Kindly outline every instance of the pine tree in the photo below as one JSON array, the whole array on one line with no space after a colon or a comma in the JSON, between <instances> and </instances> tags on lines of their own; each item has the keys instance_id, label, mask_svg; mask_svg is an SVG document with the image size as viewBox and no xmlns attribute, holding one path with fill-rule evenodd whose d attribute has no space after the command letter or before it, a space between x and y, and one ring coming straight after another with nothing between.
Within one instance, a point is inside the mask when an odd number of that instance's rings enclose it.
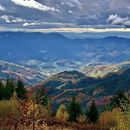
<instances>
[{"instance_id":1,"label":"pine tree","mask_svg":"<svg viewBox=\"0 0 130 130\"><path fill-rule=\"evenodd\" d=\"M116 107L121 109L125 114L129 108L129 99L127 95L124 91L121 90L117 92L115 96L114 96L112 100L112 104L114 108Z\"/></svg>"},{"instance_id":2,"label":"pine tree","mask_svg":"<svg viewBox=\"0 0 130 130\"><path fill-rule=\"evenodd\" d=\"M15 87L13 80L9 79L7 79L6 82L5 89L4 87L5 91L5 99L9 100L13 95Z\"/></svg>"},{"instance_id":3,"label":"pine tree","mask_svg":"<svg viewBox=\"0 0 130 130\"><path fill-rule=\"evenodd\" d=\"M26 98L26 94L27 90L26 90L22 81L20 80L18 80L16 90L17 97L20 99L25 99Z\"/></svg>"},{"instance_id":4,"label":"pine tree","mask_svg":"<svg viewBox=\"0 0 130 130\"><path fill-rule=\"evenodd\" d=\"M91 105L90 105L88 113L87 111L87 116L90 123L96 123L97 122L99 118L99 114L96 103L94 102L96 101L92 101Z\"/></svg>"},{"instance_id":5,"label":"pine tree","mask_svg":"<svg viewBox=\"0 0 130 130\"><path fill-rule=\"evenodd\" d=\"M4 83L3 85L2 81L0 81L0 100L3 100L4 98Z\"/></svg>"},{"instance_id":6,"label":"pine tree","mask_svg":"<svg viewBox=\"0 0 130 130\"><path fill-rule=\"evenodd\" d=\"M68 107L69 121L74 122L76 122L77 119L80 115L82 113L80 105L77 101L76 103L76 99L74 97L73 99Z\"/></svg>"}]
</instances>

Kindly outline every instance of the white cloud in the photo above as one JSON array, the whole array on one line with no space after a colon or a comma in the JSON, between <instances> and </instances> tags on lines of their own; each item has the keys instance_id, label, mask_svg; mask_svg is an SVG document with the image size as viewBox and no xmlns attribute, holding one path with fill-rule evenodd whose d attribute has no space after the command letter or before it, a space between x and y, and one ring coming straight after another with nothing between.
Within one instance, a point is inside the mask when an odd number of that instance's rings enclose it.
<instances>
[{"instance_id":1,"label":"white cloud","mask_svg":"<svg viewBox=\"0 0 130 130\"><path fill-rule=\"evenodd\" d=\"M4 8L1 4L0 6L0 10L3 11L7 10L5 8L5 6Z\"/></svg>"},{"instance_id":2,"label":"white cloud","mask_svg":"<svg viewBox=\"0 0 130 130\"><path fill-rule=\"evenodd\" d=\"M117 25L126 26L130 26L130 18L128 17L121 17L116 14L117 15L110 15L107 20L107 22L113 25Z\"/></svg>"},{"instance_id":3,"label":"white cloud","mask_svg":"<svg viewBox=\"0 0 130 130\"><path fill-rule=\"evenodd\" d=\"M27 22L23 24L23 27L28 26L33 26L38 24L34 22L35 23L27 23Z\"/></svg>"},{"instance_id":4,"label":"white cloud","mask_svg":"<svg viewBox=\"0 0 130 130\"><path fill-rule=\"evenodd\" d=\"M43 5L40 3L34 0L10 0L17 5L23 6L26 7L35 9L45 11L58 11L58 10L52 7L50 7Z\"/></svg>"},{"instance_id":5,"label":"white cloud","mask_svg":"<svg viewBox=\"0 0 130 130\"><path fill-rule=\"evenodd\" d=\"M71 14L73 14L73 11L69 10L68 12Z\"/></svg>"},{"instance_id":6,"label":"white cloud","mask_svg":"<svg viewBox=\"0 0 130 130\"><path fill-rule=\"evenodd\" d=\"M12 23L25 22L27 20L20 18L16 17L16 18L12 16L4 15L0 17L0 19L4 20L6 23Z\"/></svg>"},{"instance_id":7,"label":"white cloud","mask_svg":"<svg viewBox=\"0 0 130 130\"><path fill-rule=\"evenodd\" d=\"M24 23L23 22L23 27L30 26L35 26L39 27L37 26L43 27L47 27L45 26L52 27L67 27L65 26L69 27L72 27L76 25L72 23L67 23L53 22L46 22L36 21L30 22L32 21L28 21Z\"/></svg>"}]
</instances>

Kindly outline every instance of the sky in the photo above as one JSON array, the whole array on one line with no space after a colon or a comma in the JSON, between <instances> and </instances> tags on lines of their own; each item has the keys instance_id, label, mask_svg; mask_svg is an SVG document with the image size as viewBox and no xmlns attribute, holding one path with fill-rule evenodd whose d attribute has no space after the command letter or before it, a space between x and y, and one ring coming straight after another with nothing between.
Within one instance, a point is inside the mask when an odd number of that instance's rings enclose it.
<instances>
[{"instance_id":1,"label":"sky","mask_svg":"<svg viewBox=\"0 0 130 130\"><path fill-rule=\"evenodd\" d=\"M130 0L0 0L0 30L5 31L22 31L20 30L27 31L51 32L106 32L130 32Z\"/></svg>"}]
</instances>

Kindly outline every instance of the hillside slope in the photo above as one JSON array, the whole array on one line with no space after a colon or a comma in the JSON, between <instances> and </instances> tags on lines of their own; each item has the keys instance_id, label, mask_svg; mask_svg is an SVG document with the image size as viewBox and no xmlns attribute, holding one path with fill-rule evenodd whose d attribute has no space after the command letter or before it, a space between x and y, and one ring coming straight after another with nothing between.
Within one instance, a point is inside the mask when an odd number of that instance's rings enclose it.
<instances>
[{"instance_id":1,"label":"hillside slope","mask_svg":"<svg viewBox=\"0 0 130 130\"><path fill-rule=\"evenodd\" d=\"M54 103L65 102L69 101L70 100L72 96L77 96L78 99L83 102L88 102L94 98L98 101L101 101L106 100L107 97L111 97L114 94L119 90L121 89L124 90L130 90L130 69L125 69L127 70L122 70L118 72L115 73L115 72L107 74L107 75L101 78L96 78L88 77L84 74L80 72L76 71L72 71L68 72L66 71L53 76L47 80L43 82L43 86L47 88L48 89L48 93L52 98L54 102Z\"/></svg>"},{"instance_id":2,"label":"hillside slope","mask_svg":"<svg viewBox=\"0 0 130 130\"><path fill-rule=\"evenodd\" d=\"M3 61L0 60L0 79L4 79L11 78L16 79L20 78L24 81L26 85L32 85L37 83L40 82L46 78L46 75L44 75L39 71L26 67L16 64Z\"/></svg>"},{"instance_id":3,"label":"hillside slope","mask_svg":"<svg viewBox=\"0 0 130 130\"><path fill-rule=\"evenodd\" d=\"M84 66L80 68L81 72L82 72L86 75L90 77L96 77L94 78L103 77L107 75L107 74L115 72L116 73L121 72L119 71L130 69L130 62L129 61L127 62L123 62L118 64L114 64L102 65L90 66L92 65L88 66L84 67L86 66Z\"/></svg>"}]
</instances>

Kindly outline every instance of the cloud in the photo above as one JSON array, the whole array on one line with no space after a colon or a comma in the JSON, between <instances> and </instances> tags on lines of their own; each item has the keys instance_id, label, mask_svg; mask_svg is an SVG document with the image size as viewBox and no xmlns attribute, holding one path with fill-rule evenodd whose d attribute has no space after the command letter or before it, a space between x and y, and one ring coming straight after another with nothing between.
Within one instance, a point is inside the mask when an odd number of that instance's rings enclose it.
<instances>
[{"instance_id":1,"label":"cloud","mask_svg":"<svg viewBox=\"0 0 130 130\"><path fill-rule=\"evenodd\" d=\"M122 32L127 33L125 32L130 33L130 28L127 29L123 28L107 28L103 29L89 28L56 28L42 29L29 29L25 28L27 29L19 28L13 28L1 27L0 25L0 31L11 31L18 32L16 31L31 32L40 32L44 33L57 32L61 32L62 34L62 32L66 33L64 32L69 33L78 33L76 34L81 33L106 33L110 32L114 33L114 32L118 33Z\"/></svg>"},{"instance_id":2,"label":"cloud","mask_svg":"<svg viewBox=\"0 0 130 130\"><path fill-rule=\"evenodd\" d=\"M77 7L81 9L82 9L82 4L78 1L80 0L62 0L61 3L61 5L68 6L72 8L76 6Z\"/></svg>"},{"instance_id":3,"label":"cloud","mask_svg":"<svg viewBox=\"0 0 130 130\"><path fill-rule=\"evenodd\" d=\"M23 24L23 27L29 26L33 26L39 24L37 23L27 23L27 22Z\"/></svg>"},{"instance_id":4,"label":"cloud","mask_svg":"<svg viewBox=\"0 0 130 130\"><path fill-rule=\"evenodd\" d=\"M16 17L6 15L2 15L0 18L1 19L5 21L7 23L14 23L25 22L26 20L18 17L14 18Z\"/></svg>"},{"instance_id":5,"label":"cloud","mask_svg":"<svg viewBox=\"0 0 130 130\"><path fill-rule=\"evenodd\" d=\"M6 26L16 27L26 29L24 28L36 29L45 28L71 27L78 28L83 27L104 28L111 27L130 27L130 0L0 0L0 24ZM12 24L7 24L7 23L11 23ZM98 26L101 25L100 27Z\"/></svg>"},{"instance_id":6,"label":"cloud","mask_svg":"<svg viewBox=\"0 0 130 130\"><path fill-rule=\"evenodd\" d=\"M43 11L58 11L58 10L52 7L49 7L42 4L34 0L10 0L17 5L18 5L26 7L35 9Z\"/></svg>"},{"instance_id":7,"label":"cloud","mask_svg":"<svg viewBox=\"0 0 130 130\"><path fill-rule=\"evenodd\" d=\"M1 5L0 6L0 11L6 11L5 7Z\"/></svg>"},{"instance_id":8,"label":"cloud","mask_svg":"<svg viewBox=\"0 0 130 130\"><path fill-rule=\"evenodd\" d=\"M116 14L117 15L110 15L107 20L107 22L113 25L127 26L130 26L130 18L128 17L121 17Z\"/></svg>"},{"instance_id":9,"label":"cloud","mask_svg":"<svg viewBox=\"0 0 130 130\"><path fill-rule=\"evenodd\" d=\"M30 22L32 21L28 22L30 21L23 23L23 27L24 27L28 28L27 27L31 28L29 27L34 28L40 28L38 29L45 28L60 28L63 27L61 28L65 27L63 28L68 27L75 27L75 24L71 23L66 23L52 22L44 22L38 21Z\"/></svg>"}]
</instances>

